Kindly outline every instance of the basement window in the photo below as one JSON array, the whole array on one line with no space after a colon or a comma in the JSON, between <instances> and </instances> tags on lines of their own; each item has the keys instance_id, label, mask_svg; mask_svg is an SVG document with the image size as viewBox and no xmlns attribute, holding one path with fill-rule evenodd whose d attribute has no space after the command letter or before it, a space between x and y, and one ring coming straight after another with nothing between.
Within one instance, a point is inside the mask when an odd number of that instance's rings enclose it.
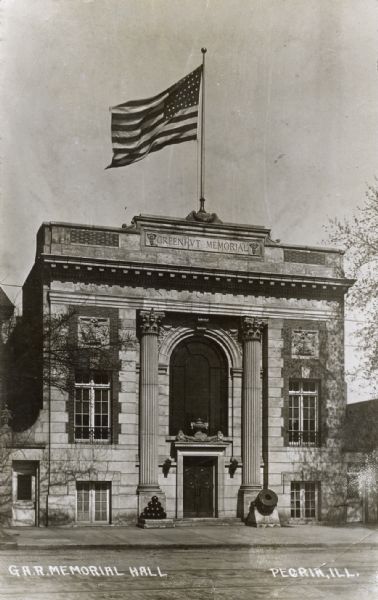
<instances>
[{"instance_id":1,"label":"basement window","mask_svg":"<svg viewBox=\"0 0 378 600\"><path fill-rule=\"evenodd\" d=\"M316 482L309 481L305 482L295 482L291 482L291 518L312 520L316 519L317 498L316 497Z\"/></svg>"},{"instance_id":2,"label":"basement window","mask_svg":"<svg viewBox=\"0 0 378 600\"><path fill-rule=\"evenodd\" d=\"M94 482L78 481L76 485L77 495L77 521L85 523L110 523L110 505L111 493L110 482Z\"/></svg>"}]
</instances>

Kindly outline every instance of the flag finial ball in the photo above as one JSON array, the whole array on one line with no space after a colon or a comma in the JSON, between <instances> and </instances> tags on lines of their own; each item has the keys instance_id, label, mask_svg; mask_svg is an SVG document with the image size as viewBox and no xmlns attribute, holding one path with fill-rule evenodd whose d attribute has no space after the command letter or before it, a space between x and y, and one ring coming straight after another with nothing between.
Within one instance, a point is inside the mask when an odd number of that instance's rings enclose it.
<instances>
[{"instance_id":1,"label":"flag finial ball","mask_svg":"<svg viewBox=\"0 0 378 600\"><path fill-rule=\"evenodd\" d=\"M207 51L207 48L203 47L202 46L201 51L204 55Z\"/></svg>"}]
</instances>

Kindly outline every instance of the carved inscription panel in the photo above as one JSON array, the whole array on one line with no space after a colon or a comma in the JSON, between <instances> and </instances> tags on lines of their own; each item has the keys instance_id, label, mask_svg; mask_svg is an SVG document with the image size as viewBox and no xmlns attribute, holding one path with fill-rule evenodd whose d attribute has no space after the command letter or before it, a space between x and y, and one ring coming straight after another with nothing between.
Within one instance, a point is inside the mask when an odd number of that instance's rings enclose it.
<instances>
[{"instance_id":1,"label":"carved inscription panel","mask_svg":"<svg viewBox=\"0 0 378 600\"><path fill-rule=\"evenodd\" d=\"M263 251L263 244L261 240L256 238L244 239L235 239L219 237L201 236L193 236L184 234L164 233L153 231L145 231L145 245L149 247L164 248L221 253L241 255L252 257L261 258Z\"/></svg>"}]
</instances>

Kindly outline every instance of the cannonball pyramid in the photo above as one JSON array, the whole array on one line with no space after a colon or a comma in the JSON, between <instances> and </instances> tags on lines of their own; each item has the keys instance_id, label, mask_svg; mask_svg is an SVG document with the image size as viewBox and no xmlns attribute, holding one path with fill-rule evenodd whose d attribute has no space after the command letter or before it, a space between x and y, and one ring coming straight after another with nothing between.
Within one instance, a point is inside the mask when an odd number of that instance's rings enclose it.
<instances>
[{"instance_id":1,"label":"cannonball pyramid","mask_svg":"<svg viewBox=\"0 0 378 600\"><path fill-rule=\"evenodd\" d=\"M162 506L157 496L153 496L149 502L147 506L143 511L140 516L141 519L165 519L167 515Z\"/></svg>"}]
</instances>

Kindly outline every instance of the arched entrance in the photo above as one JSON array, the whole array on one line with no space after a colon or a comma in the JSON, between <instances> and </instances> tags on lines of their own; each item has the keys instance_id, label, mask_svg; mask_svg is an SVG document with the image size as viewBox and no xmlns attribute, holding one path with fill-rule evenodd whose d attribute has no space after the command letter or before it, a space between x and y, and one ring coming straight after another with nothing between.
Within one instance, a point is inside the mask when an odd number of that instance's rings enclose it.
<instances>
[{"instance_id":1,"label":"arched entrance","mask_svg":"<svg viewBox=\"0 0 378 600\"><path fill-rule=\"evenodd\" d=\"M180 429L187 435L192 435L191 423L199 418L209 424L208 435L214 435L220 430L226 437L228 433L228 372L226 358L216 344L209 340L194 336L179 343L172 353L170 363L170 435L176 435Z\"/></svg>"},{"instance_id":2,"label":"arched entrance","mask_svg":"<svg viewBox=\"0 0 378 600\"><path fill-rule=\"evenodd\" d=\"M200 441L194 439L191 424L199 419L208 424L207 436L215 436L219 430L227 437L228 431L228 374L227 361L221 349L213 342L203 337L193 336L179 343L172 352L170 363L170 435L177 435L180 430L188 437L186 442L175 441L177 456L177 481L178 515L185 518L218 517L220 504L223 500L224 453L227 442L221 441L216 445L205 437Z\"/></svg>"}]
</instances>

